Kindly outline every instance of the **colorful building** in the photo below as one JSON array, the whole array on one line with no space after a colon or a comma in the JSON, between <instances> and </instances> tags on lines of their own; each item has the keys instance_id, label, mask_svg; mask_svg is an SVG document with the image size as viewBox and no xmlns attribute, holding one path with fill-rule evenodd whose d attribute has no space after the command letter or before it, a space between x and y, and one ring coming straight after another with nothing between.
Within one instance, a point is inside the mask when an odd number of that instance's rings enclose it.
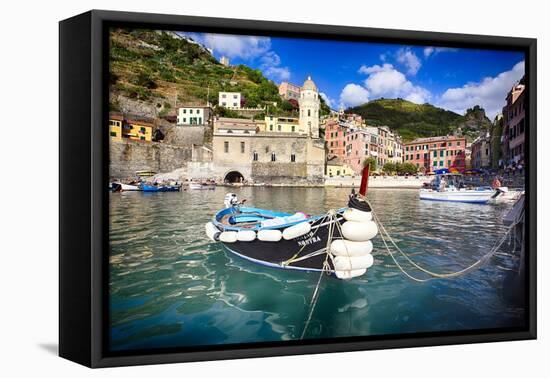
<instances>
[{"instance_id":1,"label":"colorful building","mask_svg":"<svg viewBox=\"0 0 550 378\"><path fill-rule=\"evenodd\" d=\"M325 140L326 142L328 155L329 157L334 156L340 159L344 159L345 155L345 150L346 144L345 137L347 133L347 128L341 126L338 119L328 119L325 124Z\"/></svg>"},{"instance_id":2,"label":"colorful building","mask_svg":"<svg viewBox=\"0 0 550 378\"><path fill-rule=\"evenodd\" d=\"M211 120L212 112L212 108L209 106L195 106L189 105L178 108L177 123L178 126L185 126L196 125L200 126L209 124Z\"/></svg>"},{"instance_id":3,"label":"colorful building","mask_svg":"<svg viewBox=\"0 0 550 378\"><path fill-rule=\"evenodd\" d=\"M152 142L152 137L153 125L149 122L138 120L127 119L123 122L122 131L122 137L128 139L148 142Z\"/></svg>"},{"instance_id":4,"label":"colorful building","mask_svg":"<svg viewBox=\"0 0 550 378\"><path fill-rule=\"evenodd\" d=\"M355 171L352 168L345 164L343 162L341 159L335 157L327 161L326 170L326 175L330 177L353 176L355 175Z\"/></svg>"},{"instance_id":5,"label":"colorful building","mask_svg":"<svg viewBox=\"0 0 550 378\"><path fill-rule=\"evenodd\" d=\"M420 172L427 173L439 169L445 168L449 169L453 168L459 171L463 171L466 167L466 140L464 137L452 136L440 136L442 137L420 138L404 144L404 163L411 163L415 165Z\"/></svg>"},{"instance_id":6,"label":"colorful building","mask_svg":"<svg viewBox=\"0 0 550 378\"><path fill-rule=\"evenodd\" d=\"M293 99L297 101L299 100L300 96L301 87L300 86L284 81L286 82L282 82L279 86L279 95L285 99L288 100Z\"/></svg>"},{"instance_id":7,"label":"colorful building","mask_svg":"<svg viewBox=\"0 0 550 378\"><path fill-rule=\"evenodd\" d=\"M110 137L116 140L121 140L122 138L122 128L123 122L124 120L122 115L116 114L110 114L109 119L109 129Z\"/></svg>"},{"instance_id":8,"label":"colorful building","mask_svg":"<svg viewBox=\"0 0 550 378\"><path fill-rule=\"evenodd\" d=\"M506 104L503 109L504 128L502 135L502 147L503 159L500 166L520 165L524 164L525 140L525 130L526 126L525 117L525 86L522 79L519 83L515 85L508 94L506 100Z\"/></svg>"},{"instance_id":9,"label":"colorful building","mask_svg":"<svg viewBox=\"0 0 550 378\"><path fill-rule=\"evenodd\" d=\"M471 145L471 164L472 168L480 169L481 168L487 168L491 166L491 139L489 134L487 134L479 137L474 140Z\"/></svg>"},{"instance_id":10,"label":"colorful building","mask_svg":"<svg viewBox=\"0 0 550 378\"><path fill-rule=\"evenodd\" d=\"M374 127L368 127L364 129L358 129L350 131L345 137L345 152L344 163L353 169L355 173L359 174L362 170L364 160L368 157L373 157L378 160L380 153L378 129Z\"/></svg>"},{"instance_id":11,"label":"colorful building","mask_svg":"<svg viewBox=\"0 0 550 378\"><path fill-rule=\"evenodd\" d=\"M265 119L265 132L286 132L293 133L299 131L299 118L288 117L266 116Z\"/></svg>"}]
</instances>

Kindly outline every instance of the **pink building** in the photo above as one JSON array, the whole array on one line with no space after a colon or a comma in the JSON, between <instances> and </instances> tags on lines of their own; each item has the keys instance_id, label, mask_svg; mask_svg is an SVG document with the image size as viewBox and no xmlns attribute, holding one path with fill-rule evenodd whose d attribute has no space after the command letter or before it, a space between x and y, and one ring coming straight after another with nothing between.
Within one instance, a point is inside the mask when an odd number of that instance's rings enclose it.
<instances>
[{"instance_id":1,"label":"pink building","mask_svg":"<svg viewBox=\"0 0 550 378\"><path fill-rule=\"evenodd\" d=\"M328 157L335 156L343 160L345 156L346 140L345 138L347 134L347 128L341 126L338 120L334 119L327 120L325 127L325 140L327 145L328 153Z\"/></svg>"},{"instance_id":2,"label":"pink building","mask_svg":"<svg viewBox=\"0 0 550 378\"><path fill-rule=\"evenodd\" d=\"M297 85L287 82L282 82L279 86L279 92L280 96L287 100L293 99L297 101L299 100L301 87Z\"/></svg>"},{"instance_id":3,"label":"pink building","mask_svg":"<svg viewBox=\"0 0 550 378\"><path fill-rule=\"evenodd\" d=\"M513 164L524 164L525 129L525 85L521 82L516 84L508 94L506 99L507 103L503 109L504 125L502 141L503 156L505 160L503 165L507 166Z\"/></svg>"},{"instance_id":4,"label":"pink building","mask_svg":"<svg viewBox=\"0 0 550 378\"><path fill-rule=\"evenodd\" d=\"M404 144L404 163L411 163L415 165L421 173L427 173L435 170L444 168L451 169L453 168L459 171L466 170L466 140L464 137L450 136L440 136L442 137L419 138Z\"/></svg>"},{"instance_id":5,"label":"pink building","mask_svg":"<svg viewBox=\"0 0 550 378\"><path fill-rule=\"evenodd\" d=\"M345 140L346 145L345 150L344 163L351 167L357 174L361 173L363 166L363 162L367 157L372 156L378 159L379 153L379 140L378 135L372 132L371 128L359 129L352 131L346 135Z\"/></svg>"}]
</instances>

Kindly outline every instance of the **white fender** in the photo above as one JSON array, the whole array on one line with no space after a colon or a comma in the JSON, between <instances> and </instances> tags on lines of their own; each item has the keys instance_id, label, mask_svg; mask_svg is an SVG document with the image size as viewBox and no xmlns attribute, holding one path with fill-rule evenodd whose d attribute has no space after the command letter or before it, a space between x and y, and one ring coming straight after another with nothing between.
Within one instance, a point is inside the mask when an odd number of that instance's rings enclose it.
<instances>
[{"instance_id":1,"label":"white fender","mask_svg":"<svg viewBox=\"0 0 550 378\"><path fill-rule=\"evenodd\" d=\"M373 245L371 241L357 242L348 240L338 239L331 242L330 249L331 253L336 256L346 256L350 257L363 256L371 253L373 249Z\"/></svg>"},{"instance_id":2,"label":"white fender","mask_svg":"<svg viewBox=\"0 0 550 378\"><path fill-rule=\"evenodd\" d=\"M256 236L256 235L255 231L251 230L241 230L237 232L237 240L240 241L247 242L255 240Z\"/></svg>"},{"instance_id":3,"label":"white fender","mask_svg":"<svg viewBox=\"0 0 550 378\"><path fill-rule=\"evenodd\" d=\"M372 220L372 213L352 208L349 208L344 211L343 216L347 221L366 222L368 222Z\"/></svg>"},{"instance_id":4,"label":"white fender","mask_svg":"<svg viewBox=\"0 0 550 378\"><path fill-rule=\"evenodd\" d=\"M350 270L358 270L370 268L374 262L374 257L370 254L366 254L368 255L357 257L352 257L336 256L334 259L334 264L335 270L341 271Z\"/></svg>"},{"instance_id":5,"label":"white fender","mask_svg":"<svg viewBox=\"0 0 550 378\"><path fill-rule=\"evenodd\" d=\"M225 231L221 233L219 237L219 240L224 243L233 243L237 241L237 232L233 231Z\"/></svg>"},{"instance_id":6,"label":"white fender","mask_svg":"<svg viewBox=\"0 0 550 378\"><path fill-rule=\"evenodd\" d=\"M258 240L265 241L273 242L277 242L281 240L282 236L282 235L281 231L277 230L260 230L257 235Z\"/></svg>"},{"instance_id":7,"label":"white fender","mask_svg":"<svg viewBox=\"0 0 550 378\"><path fill-rule=\"evenodd\" d=\"M285 240L290 240L304 235L310 232L311 230L311 224L308 222L302 222L284 229L282 236Z\"/></svg>"},{"instance_id":8,"label":"white fender","mask_svg":"<svg viewBox=\"0 0 550 378\"><path fill-rule=\"evenodd\" d=\"M348 280L352 278L360 276L366 273L367 269L361 269L357 270L344 270L342 271L336 270L335 273L338 279Z\"/></svg>"},{"instance_id":9,"label":"white fender","mask_svg":"<svg viewBox=\"0 0 550 378\"><path fill-rule=\"evenodd\" d=\"M356 241L367 241L373 238L378 233L378 229L376 223L372 221L367 222L345 221L342 226L342 233L344 238L349 240Z\"/></svg>"},{"instance_id":10,"label":"white fender","mask_svg":"<svg viewBox=\"0 0 550 378\"><path fill-rule=\"evenodd\" d=\"M219 237L220 231L212 222L209 222L205 224L206 235L209 236L207 237L213 241L217 241L216 239L216 235L218 235Z\"/></svg>"}]
</instances>

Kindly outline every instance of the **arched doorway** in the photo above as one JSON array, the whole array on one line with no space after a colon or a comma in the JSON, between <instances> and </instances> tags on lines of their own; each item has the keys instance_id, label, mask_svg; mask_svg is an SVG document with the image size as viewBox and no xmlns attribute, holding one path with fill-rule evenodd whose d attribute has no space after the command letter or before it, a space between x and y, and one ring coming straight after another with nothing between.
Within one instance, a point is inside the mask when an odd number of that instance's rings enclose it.
<instances>
[{"instance_id":1,"label":"arched doorway","mask_svg":"<svg viewBox=\"0 0 550 378\"><path fill-rule=\"evenodd\" d=\"M236 171L230 171L225 175L224 180L225 183L239 183L244 181L244 177L240 172Z\"/></svg>"}]
</instances>

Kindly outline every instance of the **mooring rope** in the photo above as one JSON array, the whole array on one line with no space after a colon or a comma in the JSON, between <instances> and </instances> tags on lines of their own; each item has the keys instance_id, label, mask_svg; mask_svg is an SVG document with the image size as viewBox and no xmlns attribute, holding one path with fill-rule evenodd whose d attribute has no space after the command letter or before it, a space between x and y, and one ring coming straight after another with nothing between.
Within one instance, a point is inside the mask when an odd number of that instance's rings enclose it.
<instances>
[{"instance_id":1,"label":"mooring rope","mask_svg":"<svg viewBox=\"0 0 550 378\"><path fill-rule=\"evenodd\" d=\"M493 247L483 256L472 264L465 268L455 272L447 273L439 273L428 270L412 260L396 243L388 232L371 205L365 197L365 200L371 207L372 214L374 219L379 226L380 230L380 235L385 246L392 259L398 268L408 277L418 282L424 282L436 278L454 278L465 274L477 268L495 254L506 240L513 228L523 220L524 213L522 213L518 220L508 227L502 237L496 241ZM403 269L392 253L384 238L384 234L400 254L412 265L419 270L435 278L421 279L412 276Z\"/></svg>"},{"instance_id":2,"label":"mooring rope","mask_svg":"<svg viewBox=\"0 0 550 378\"><path fill-rule=\"evenodd\" d=\"M337 214L334 210L329 210L326 215L329 219L329 225L327 241L326 248L326 255L325 260L316 285L309 307L309 312L308 317L304 326L300 339L303 339L309 326L318 298L319 288L323 277L326 272L330 271L330 267L328 263L329 256L331 256L330 249L330 245L332 241L334 230L334 223L338 223L338 219Z\"/></svg>"}]
</instances>

